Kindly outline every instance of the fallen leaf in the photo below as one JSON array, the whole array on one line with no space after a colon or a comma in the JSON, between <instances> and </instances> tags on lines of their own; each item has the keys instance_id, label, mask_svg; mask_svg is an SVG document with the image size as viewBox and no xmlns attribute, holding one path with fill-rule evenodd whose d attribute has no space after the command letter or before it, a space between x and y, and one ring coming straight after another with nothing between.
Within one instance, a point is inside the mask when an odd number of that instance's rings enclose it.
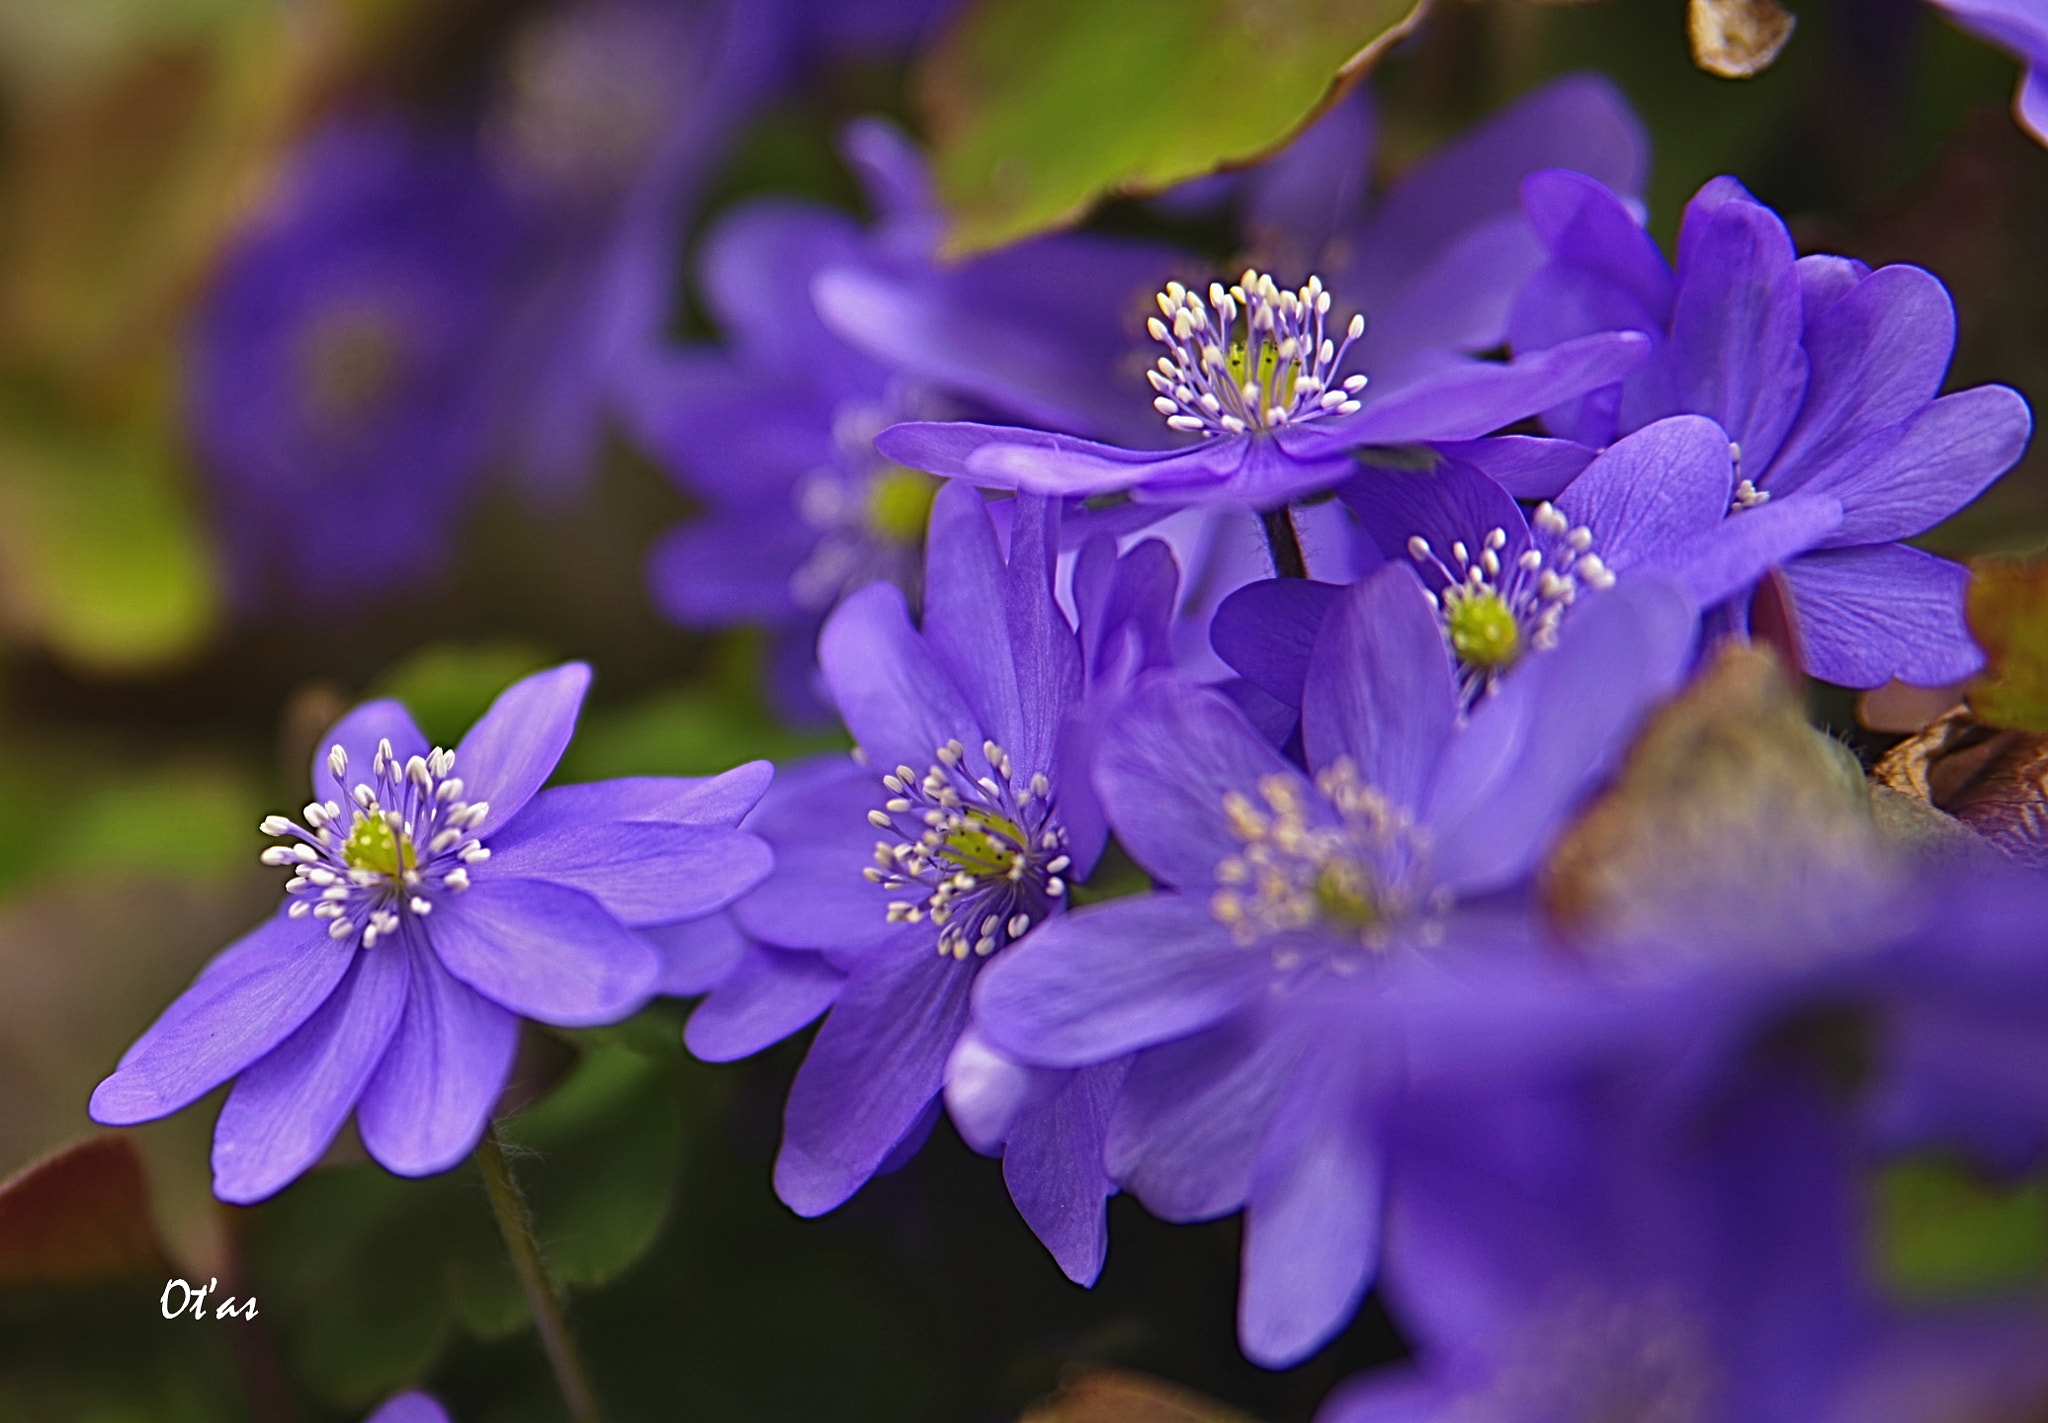
<instances>
[{"instance_id":1,"label":"fallen leaf","mask_svg":"<svg viewBox=\"0 0 2048 1423\"><path fill-rule=\"evenodd\" d=\"M1967 699L1977 721L2031 732L2048 732L2048 560L1987 557L1974 561L1965 610L1971 632L1987 656L1987 669L1967 688Z\"/></svg>"},{"instance_id":2,"label":"fallen leaf","mask_svg":"<svg viewBox=\"0 0 2048 1423\"><path fill-rule=\"evenodd\" d=\"M1024 1412L1018 1423L1254 1423L1250 1416L1197 1392L1139 1372L1103 1367L1093 1367L1076 1371L1052 1398Z\"/></svg>"},{"instance_id":3,"label":"fallen leaf","mask_svg":"<svg viewBox=\"0 0 2048 1423\"><path fill-rule=\"evenodd\" d=\"M0 1184L0 1287L77 1283L127 1274L156 1274L168 1271L169 1259L152 1223L147 1182L135 1143L121 1134L106 1132L81 1139L25 1167Z\"/></svg>"},{"instance_id":4,"label":"fallen leaf","mask_svg":"<svg viewBox=\"0 0 2048 1423\"><path fill-rule=\"evenodd\" d=\"M1807 723L1776 654L1759 647L1732 642L1723 648L1691 685L1649 718L1613 787L1564 834L1541 873L1542 901L1568 942L1598 955L1653 942L1669 950L1728 952L1745 945L1788 947L1795 938L1818 950L1831 941L1837 917L1856 913L1850 896L1814 895L1803 887L1834 882L1857 883L1885 861L1861 767L1847 749ZM1796 918L1797 934L1784 930Z\"/></svg>"},{"instance_id":5,"label":"fallen leaf","mask_svg":"<svg viewBox=\"0 0 2048 1423\"><path fill-rule=\"evenodd\" d=\"M1977 719L1969 708L1958 707L1892 749L1872 771L1875 782L1943 811L2012 858L2028 864L2048 864L2048 734L1990 726Z\"/></svg>"},{"instance_id":6,"label":"fallen leaf","mask_svg":"<svg viewBox=\"0 0 2048 1423\"><path fill-rule=\"evenodd\" d=\"M1774 0L1689 0L1688 33L1696 66L1722 78L1749 78L1761 72L1775 60L1791 36L1797 19Z\"/></svg>"}]
</instances>

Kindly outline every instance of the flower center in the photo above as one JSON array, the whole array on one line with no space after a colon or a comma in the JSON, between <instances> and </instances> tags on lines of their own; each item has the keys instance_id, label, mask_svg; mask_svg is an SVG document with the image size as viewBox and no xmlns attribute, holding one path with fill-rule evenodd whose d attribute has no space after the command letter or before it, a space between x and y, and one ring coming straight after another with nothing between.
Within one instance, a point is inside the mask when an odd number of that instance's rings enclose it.
<instances>
[{"instance_id":1,"label":"flower center","mask_svg":"<svg viewBox=\"0 0 2048 1423\"><path fill-rule=\"evenodd\" d=\"M790 597L801 608L822 613L858 587L877 581L894 582L915 602L920 590L923 544L939 482L930 475L882 460L872 446L875 434L900 419L922 418L930 412L916 391L901 391L879 401L843 400L833 414L834 459L805 473L794 488L798 514L817 534L808 554L789 578Z\"/></svg>"},{"instance_id":2,"label":"flower center","mask_svg":"<svg viewBox=\"0 0 2048 1423\"><path fill-rule=\"evenodd\" d=\"M1261 778L1257 789L1264 808L1238 790L1226 793L1222 804L1233 834L1245 848L1218 863L1211 912L1244 945L1318 928L1343 941L1378 950L1387 947L1392 929L1411 914L1427 844L1408 816L1360 779L1348 758L1340 758L1316 776L1320 804L1305 794L1294 778L1276 774Z\"/></svg>"},{"instance_id":3,"label":"flower center","mask_svg":"<svg viewBox=\"0 0 2048 1423\"><path fill-rule=\"evenodd\" d=\"M1731 441L1729 447L1732 469L1736 482L1731 494L1728 514L1733 515L1759 506L1770 501L1771 496L1769 491L1758 489L1753 480L1742 475L1743 452L1740 443Z\"/></svg>"},{"instance_id":4,"label":"flower center","mask_svg":"<svg viewBox=\"0 0 2048 1423\"><path fill-rule=\"evenodd\" d=\"M400 378L405 356L404 340L396 320L388 313L372 306L338 308L315 317L304 333L300 350L300 368L307 408L312 421L324 431L348 431L368 420Z\"/></svg>"},{"instance_id":5,"label":"flower center","mask_svg":"<svg viewBox=\"0 0 2048 1423\"><path fill-rule=\"evenodd\" d=\"M1521 641L1520 628L1513 612L1496 592L1490 589L1458 600L1445 610L1445 622L1454 652L1464 662L1479 668L1490 669L1508 666L1519 656Z\"/></svg>"},{"instance_id":6,"label":"flower center","mask_svg":"<svg viewBox=\"0 0 2048 1423\"><path fill-rule=\"evenodd\" d=\"M342 859L351 868L371 871L390 879L398 879L417 866L417 850L410 838L400 839L393 830L389 821L380 815L373 817L358 811L349 836L342 846Z\"/></svg>"},{"instance_id":7,"label":"flower center","mask_svg":"<svg viewBox=\"0 0 2048 1423\"><path fill-rule=\"evenodd\" d=\"M1062 907L1067 889L1062 875L1071 865L1064 828L1057 822L1048 779L1039 772L1020 782L1008 755L991 740L982 749L990 774L973 778L965 767L965 748L954 740L936 750L934 762L921 779L907 764L882 779L890 797L868 816L871 823L898 838L876 842L875 864L862 871L867 880L908 896L889 903L887 917L890 923L930 922L939 928L938 953L960 960L989 956Z\"/></svg>"},{"instance_id":8,"label":"flower center","mask_svg":"<svg viewBox=\"0 0 2048 1423\"><path fill-rule=\"evenodd\" d=\"M939 482L928 474L892 463L884 466L872 479L867 492L866 525L876 537L898 544L917 547L923 544Z\"/></svg>"},{"instance_id":9,"label":"flower center","mask_svg":"<svg viewBox=\"0 0 2048 1423\"><path fill-rule=\"evenodd\" d=\"M1430 595L1442 614L1446 635L1457 661L1460 690L1468 706L1493 688L1499 677L1518 662L1527 649L1548 650L1555 645L1559 623L1582 589L1606 590L1616 578L1592 549L1593 535L1587 526L1575 526L1547 500L1536 508L1519 551L1509 551L1509 531L1497 526L1480 539L1476 557L1462 540L1451 543L1448 562L1421 535L1408 540L1409 555L1435 585Z\"/></svg>"},{"instance_id":10,"label":"flower center","mask_svg":"<svg viewBox=\"0 0 2048 1423\"><path fill-rule=\"evenodd\" d=\"M1364 333L1363 316L1352 316L1341 345L1325 336L1325 321L1333 300L1315 275L1299 290L1280 289L1269 276L1250 269L1227 292L1220 283L1211 283L1208 303L1177 281L1156 296L1162 316L1148 319L1148 332L1169 350L1146 375L1156 394L1153 403L1173 429L1213 437L1267 431L1328 416L1354 414L1366 377L1357 374L1336 385L1333 379L1352 343Z\"/></svg>"},{"instance_id":11,"label":"flower center","mask_svg":"<svg viewBox=\"0 0 2048 1423\"><path fill-rule=\"evenodd\" d=\"M371 780L353 787L354 814L346 837L336 833L345 813L336 801L309 803L303 810L304 823L270 815L260 825L264 834L297 842L269 847L260 854L264 864L294 869L287 887L289 917L327 919L331 936L340 940L360 931L365 948L398 931L405 915L426 916L440 893L459 893L469 888L469 871L491 855L473 833L489 812L488 803L463 801L463 782L452 775L456 753L440 748L401 762L387 740L381 742L373 760ZM338 744L330 748L327 765L337 781L348 775L348 753Z\"/></svg>"}]
</instances>

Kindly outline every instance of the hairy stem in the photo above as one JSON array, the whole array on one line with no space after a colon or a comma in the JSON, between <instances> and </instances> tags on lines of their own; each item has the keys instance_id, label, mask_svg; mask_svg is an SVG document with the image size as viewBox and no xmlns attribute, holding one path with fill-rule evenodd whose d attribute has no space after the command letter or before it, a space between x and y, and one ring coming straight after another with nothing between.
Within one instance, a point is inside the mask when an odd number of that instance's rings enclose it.
<instances>
[{"instance_id":1,"label":"hairy stem","mask_svg":"<svg viewBox=\"0 0 2048 1423\"><path fill-rule=\"evenodd\" d=\"M579 1354L565 1324L560 1301L549 1280L528 1211L513 1174L502 1142L493 1126L487 1129L477 1148L476 1157L495 1216L561 1394L573 1423L601 1423L601 1414Z\"/></svg>"},{"instance_id":2,"label":"hairy stem","mask_svg":"<svg viewBox=\"0 0 2048 1423\"><path fill-rule=\"evenodd\" d=\"M1273 509L1261 511L1260 515L1276 577L1307 579L1308 573L1304 556L1289 506L1283 505Z\"/></svg>"}]
</instances>

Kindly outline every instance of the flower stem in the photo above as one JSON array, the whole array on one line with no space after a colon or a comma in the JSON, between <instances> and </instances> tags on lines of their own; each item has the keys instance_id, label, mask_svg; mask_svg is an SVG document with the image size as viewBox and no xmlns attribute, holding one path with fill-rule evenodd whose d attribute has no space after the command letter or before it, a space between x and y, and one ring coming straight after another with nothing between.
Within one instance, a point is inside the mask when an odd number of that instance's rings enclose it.
<instances>
[{"instance_id":1,"label":"flower stem","mask_svg":"<svg viewBox=\"0 0 2048 1423\"><path fill-rule=\"evenodd\" d=\"M503 1144L493 1125L487 1129L477 1148L476 1157L494 1213L559 1389L573 1423L601 1423L601 1414L580 1357L564 1321L560 1300L549 1281L527 1207L515 1180Z\"/></svg>"},{"instance_id":2,"label":"flower stem","mask_svg":"<svg viewBox=\"0 0 2048 1423\"><path fill-rule=\"evenodd\" d=\"M1308 573L1304 556L1289 506L1283 505L1276 508L1262 511L1260 515L1276 577L1307 579Z\"/></svg>"}]
</instances>

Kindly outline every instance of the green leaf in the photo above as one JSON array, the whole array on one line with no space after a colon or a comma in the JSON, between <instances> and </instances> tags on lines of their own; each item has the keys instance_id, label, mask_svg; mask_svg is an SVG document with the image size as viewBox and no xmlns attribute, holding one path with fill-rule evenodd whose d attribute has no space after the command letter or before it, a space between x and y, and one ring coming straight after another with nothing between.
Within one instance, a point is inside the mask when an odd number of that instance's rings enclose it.
<instances>
[{"instance_id":1,"label":"green leaf","mask_svg":"<svg viewBox=\"0 0 2048 1423\"><path fill-rule=\"evenodd\" d=\"M1314 115L1339 84L1355 79L1416 21L1425 6L1401 0L978 0L929 53L917 78L941 197L954 218L948 244L956 253L984 249L1078 219L1102 196L1154 192L1225 165L1246 163L1277 147Z\"/></svg>"},{"instance_id":2,"label":"green leaf","mask_svg":"<svg viewBox=\"0 0 2048 1423\"><path fill-rule=\"evenodd\" d=\"M438 643L423 648L383 674L374 684L373 695L393 697L405 704L431 744L452 748L502 691L521 678L548 666L554 659L536 647L521 642L504 641L473 644Z\"/></svg>"},{"instance_id":3,"label":"green leaf","mask_svg":"<svg viewBox=\"0 0 2048 1423\"><path fill-rule=\"evenodd\" d=\"M1890 1166L1877 1180L1876 1247L1881 1276L1901 1298L1928 1303L1999 1294L2041 1285L2048 1277L2048 1183L2037 1177L2007 1184L1991 1182L1955 1162L1924 1157Z\"/></svg>"},{"instance_id":4,"label":"green leaf","mask_svg":"<svg viewBox=\"0 0 2048 1423\"><path fill-rule=\"evenodd\" d=\"M458 1260L472 1270L488 1270L497 1241L474 1170L467 1165L448 1175L417 1182L395 1178L373 1164L355 1164L312 1173L257 1211L252 1237L258 1293L300 1376L319 1395L347 1406L367 1403L424 1371L438 1353L450 1328L450 1274Z\"/></svg>"},{"instance_id":5,"label":"green leaf","mask_svg":"<svg viewBox=\"0 0 2048 1423\"><path fill-rule=\"evenodd\" d=\"M564 758L560 779L577 781L635 775L698 776L716 774L753 759L781 760L849 745L843 735L807 735L784 730L758 708L717 690L691 687L663 693L628 708L592 715Z\"/></svg>"},{"instance_id":6,"label":"green leaf","mask_svg":"<svg viewBox=\"0 0 2048 1423\"><path fill-rule=\"evenodd\" d=\"M535 1108L505 1123L501 1131L508 1145L534 1154L516 1165L541 1228L541 1242L551 1271L563 1286L595 1286L616 1277L649 1247L663 1223L680 1158L681 1108L675 1075L680 1039L671 1029L666 1049L652 1056L616 1039L591 1046L562 1085ZM574 1170L548 1169L573 1159Z\"/></svg>"},{"instance_id":7,"label":"green leaf","mask_svg":"<svg viewBox=\"0 0 2048 1423\"><path fill-rule=\"evenodd\" d=\"M439 1177L407 1182L366 1163L314 1172L257 1210L252 1238L266 1308L302 1376L317 1393L339 1405L360 1406L427 1371L456 1329L488 1341L526 1329L529 1315L472 1162ZM499 1122L551 1273L564 1287L595 1288L619 1276L651 1246L666 1216L681 1156L685 1104L678 1023L659 1007L615 1028L573 1036L582 1053L561 1083L535 1107Z\"/></svg>"},{"instance_id":8,"label":"green leaf","mask_svg":"<svg viewBox=\"0 0 2048 1423\"><path fill-rule=\"evenodd\" d=\"M2048 559L1983 558L1975 561L1966 607L1971 632L1987 655L1987 668L1968 688L1968 703L1980 721L2005 728L2048 733Z\"/></svg>"},{"instance_id":9,"label":"green leaf","mask_svg":"<svg viewBox=\"0 0 2048 1423\"><path fill-rule=\"evenodd\" d=\"M225 766L161 766L82 789L69 813L49 825L43 849L47 872L103 872L109 867L216 878L247 870L262 843L253 829L263 810L251 778Z\"/></svg>"},{"instance_id":10,"label":"green leaf","mask_svg":"<svg viewBox=\"0 0 2048 1423\"><path fill-rule=\"evenodd\" d=\"M0 562L5 568L4 615L21 635L46 644L58 655L92 672L119 672L154 667L192 650L211 629L219 607L208 549L168 451L174 441L165 431L105 432L72 427L15 399L0 407Z\"/></svg>"}]
</instances>

